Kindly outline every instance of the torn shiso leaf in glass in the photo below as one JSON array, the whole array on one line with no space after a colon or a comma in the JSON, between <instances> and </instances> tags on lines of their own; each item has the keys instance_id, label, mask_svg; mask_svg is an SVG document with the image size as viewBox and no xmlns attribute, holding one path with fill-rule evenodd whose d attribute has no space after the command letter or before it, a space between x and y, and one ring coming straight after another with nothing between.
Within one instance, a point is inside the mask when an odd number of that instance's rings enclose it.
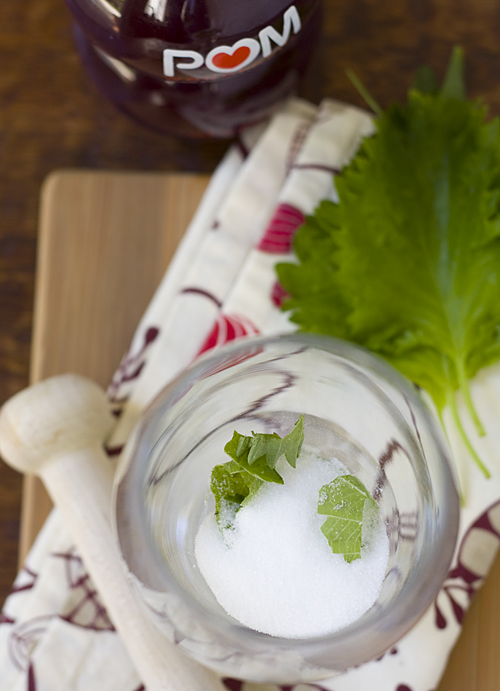
<instances>
[{"instance_id":1,"label":"torn shiso leaf in glass","mask_svg":"<svg viewBox=\"0 0 500 691\"><path fill-rule=\"evenodd\" d=\"M225 474L220 473L224 466L213 468L211 486L216 502L216 511L208 514L196 535L195 552L199 568L221 606L238 621L258 631L286 638L307 638L332 633L355 621L374 603L380 592L386 572L390 544L377 505L359 480L348 474L347 468L336 458L323 458L313 447L303 447L303 415L289 434L282 439L276 434L239 438L251 442L265 436L267 444L257 441L253 464L247 451L243 463L248 469L242 470L234 444L232 450L235 459L226 464ZM250 476L255 465L259 465L257 472L270 461L279 480L269 481L249 479L254 491L243 496L241 474ZM286 453L286 442L299 429L298 443L291 458ZM278 446L276 460L265 453L269 445Z\"/></svg>"}]
</instances>

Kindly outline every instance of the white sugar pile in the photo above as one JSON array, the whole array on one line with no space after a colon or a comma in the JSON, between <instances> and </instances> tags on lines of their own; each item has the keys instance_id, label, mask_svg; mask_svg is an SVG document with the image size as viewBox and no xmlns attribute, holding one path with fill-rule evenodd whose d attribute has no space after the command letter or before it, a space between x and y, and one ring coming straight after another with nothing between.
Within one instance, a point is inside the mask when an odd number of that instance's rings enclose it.
<instances>
[{"instance_id":1,"label":"white sugar pile","mask_svg":"<svg viewBox=\"0 0 500 691\"><path fill-rule=\"evenodd\" d=\"M333 633L358 619L375 601L380 591L388 563L388 540L382 521L376 521L358 559L348 565L342 555L334 554L320 528L326 517L317 514L319 488L348 471L339 461L322 459L304 448L294 469L284 462L277 468L285 481L284 486L265 482L252 500L237 512L234 529L225 531L225 540L220 532L214 515L208 516L200 527L196 540L196 557L200 570L221 606L239 622L258 631L285 638L305 638Z\"/></svg>"}]
</instances>

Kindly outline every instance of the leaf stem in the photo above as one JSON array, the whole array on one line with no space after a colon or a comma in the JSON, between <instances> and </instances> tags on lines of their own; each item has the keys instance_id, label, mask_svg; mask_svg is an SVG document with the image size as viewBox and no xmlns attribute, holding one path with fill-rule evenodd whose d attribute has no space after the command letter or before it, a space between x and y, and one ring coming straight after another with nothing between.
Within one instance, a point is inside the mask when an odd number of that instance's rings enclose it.
<instances>
[{"instance_id":1,"label":"leaf stem","mask_svg":"<svg viewBox=\"0 0 500 691\"><path fill-rule=\"evenodd\" d=\"M461 438L471 456L478 467L486 478L490 478L491 477L490 473L479 457L472 445L464 429L459 416L454 392L450 391L448 398L448 401L454 422Z\"/></svg>"},{"instance_id":2,"label":"leaf stem","mask_svg":"<svg viewBox=\"0 0 500 691\"><path fill-rule=\"evenodd\" d=\"M460 506L465 507L467 499L465 493L465 483L461 477L460 470L457 463L456 472L456 479L458 494L459 494ZM451 448L451 444L449 435L444 420L443 414L443 410L441 408L436 410L437 415L443 431L445 435L449 447ZM451 392L451 396L453 396L453 392Z\"/></svg>"},{"instance_id":3,"label":"leaf stem","mask_svg":"<svg viewBox=\"0 0 500 691\"><path fill-rule=\"evenodd\" d=\"M375 114L380 117L384 114L382 109L369 92L361 81L353 71L347 68L346 73L351 82L354 86L358 92Z\"/></svg>"},{"instance_id":4,"label":"leaf stem","mask_svg":"<svg viewBox=\"0 0 500 691\"><path fill-rule=\"evenodd\" d=\"M463 396L465 404L474 425L479 436L485 436L486 433L475 409L470 392L469 381L461 364L457 364L457 373L459 388Z\"/></svg>"}]
</instances>

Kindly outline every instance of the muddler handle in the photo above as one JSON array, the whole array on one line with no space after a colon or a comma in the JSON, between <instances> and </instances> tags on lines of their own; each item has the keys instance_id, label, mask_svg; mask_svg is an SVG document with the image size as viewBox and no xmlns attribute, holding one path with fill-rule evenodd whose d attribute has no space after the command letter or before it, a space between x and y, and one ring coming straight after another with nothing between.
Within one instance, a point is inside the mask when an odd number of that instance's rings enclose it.
<instances>
[{"instance_id":1,"label":"muddler handle","mask_svg":"<svg viewBox=\"0 0 500 691\"><path fill-rule=\"evenodd\" d=\"M106 605L109 615L121 637L148 691L223 691L225 687L215 674L187 657L163 636L147 618L127 581L121 565L118 549L111 527L111 503L112 467L103 450L103 443L113 424L113 420L105 394L97 385L80 376L68 374L48 379L19 393L6 402L0 411L0 453L6 462L20 472L39 475L56 505L60 510L92 578Z\"/></svg>"}]
</instances>

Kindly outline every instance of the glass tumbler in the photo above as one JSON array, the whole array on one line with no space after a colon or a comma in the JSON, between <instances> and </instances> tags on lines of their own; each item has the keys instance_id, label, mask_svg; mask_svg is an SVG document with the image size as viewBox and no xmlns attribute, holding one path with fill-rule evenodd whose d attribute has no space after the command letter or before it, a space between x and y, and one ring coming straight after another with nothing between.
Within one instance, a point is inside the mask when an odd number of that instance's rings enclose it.
<instances>
[{"instance_id":1,"label":"glass tumbler","mask_svg":"<svg viewBox=\"0 0 500 691\"><path fill-rule=\"evenodd\" d=\"M441 430L414 387L388 364L363 349L339 340L307 335L245 339L202 357L161 392L142 417L121 458L115 485L115 528L128 577L149 615L168 638L196 660L224 675L256 682L290 683L323 679L380 656L398 641L417 621L433 601L447 573L454 550L458 527L459 502L448 452ZM389 541L388 563L381 591L374 605L352 624L332 634L303 639L274 637L245 627L222 610L200 572L195 557L195 539L199 525L214 507L209 488L212 466L227 461L222 449L235 430L243 434L258 432L286 434L303 413L305 443L316 448L323 457L337 457L363 483L379 506Z\"/></svg>"}]
</instances>

